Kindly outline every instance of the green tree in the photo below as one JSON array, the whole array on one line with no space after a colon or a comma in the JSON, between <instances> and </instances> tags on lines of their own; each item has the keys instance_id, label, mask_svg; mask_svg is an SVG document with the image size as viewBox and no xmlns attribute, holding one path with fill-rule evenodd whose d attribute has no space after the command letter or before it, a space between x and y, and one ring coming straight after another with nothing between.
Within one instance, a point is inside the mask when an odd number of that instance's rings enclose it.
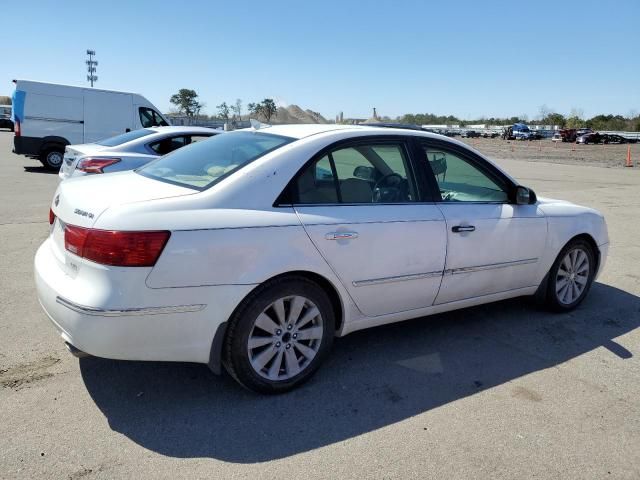
<instances>
[{"instance_id":1,"label":"green tree","mask_svg":"<svg viewBox=\"0 0 640 480\"><path fill-rule=\"evenodd\" d=\"M277 108L274 101L269 98L263 100L262 105L262 114L265 118L268 123L271 118L277 114Z\"/></svg>"},{"instance_id":2,"label":"green tree","mask_svg":"<svg viewBox=\"0 0 640 480\"><path fill-rule=\"evenodd\" d=\"M223 102L215 107L218 109L218 116L224 119L226 123L229 120L230 108L226 103L227 102Z\"/></svg>"},{"instance_id":3,"label":"green tree","mask_svg":"<svg viewBox=\"0 0 640 480\"><path fill-rule=\"evenodd\" d=\"M193 117L199 114L204 105L198 101L198 95L195 90L189 89L180 89L178 92L170 97L170 103L174 104L182 114L183 113L189 117Z\"/></svg>"},{"instance_id":4,"label":"green tree","mask_svg":"<svg viewBox=\"0 0 640 480\"><path fill-rule=\"evenodd\" d=\"M546 125L558 125L563 128L566 122L565 116L559 113L553 112L554 113L549 113L542 119L542 123Z\"/></svg>"},{"instance_id":5,"label":"green tree","mask_svg":"<svg viewBox=\"0 0 640 480\"><path fill-rule=\"evenodd\" d=\"M577 115L572 115L566 119L565 126L568 128L581 128L585 127L585 121Z\"/></svg>"},{"instance_id":6,"label":"green tree","mask_svg":"<svg viewBox=\"0 0 640 480\"><path fill-rule=\"evenodd\" d=\"M264 118L268 123L271 119L271 118L277 114L277 108L273 99L267 98L259 103L249 103L247 106L251 114Z\"/></svg>"},{"instance_id":7,"label":"green tree","mask_svg":"<svg viewBox=\"0 0 640 480\"><path fill-rule=\"evenodd\" d=\"M7 96L0 96L0 105L12 105L12 102L11 97Z\"/></svg>"}]
</instances>

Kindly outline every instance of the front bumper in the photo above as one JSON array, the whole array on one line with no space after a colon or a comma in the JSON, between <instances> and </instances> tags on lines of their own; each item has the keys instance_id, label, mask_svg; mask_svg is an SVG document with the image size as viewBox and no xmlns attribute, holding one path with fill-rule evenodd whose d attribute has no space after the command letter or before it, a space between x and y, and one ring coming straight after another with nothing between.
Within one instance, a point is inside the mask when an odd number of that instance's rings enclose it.
<instances>
[{"instance_id":1,"label":"front bumper","mask_svg":"<svg viewBox=\"0 0 640 480\"><path fill-rule=\"evenodd\" d=\"M144 283L144 271L140 271L142 280L137 288L132 288L130 278L121 281L97 282L87 285L87 278L80 274L73 278L60 268L54 255L49 237L35 254L35 281L40 304L65 342L90 355L107 358L126 360L177 361L208 363L213 338L219 326L228 319L238 303L249 293L253 286L243 285L161 289L150 289Z\"/></svg>"}]
</instances>

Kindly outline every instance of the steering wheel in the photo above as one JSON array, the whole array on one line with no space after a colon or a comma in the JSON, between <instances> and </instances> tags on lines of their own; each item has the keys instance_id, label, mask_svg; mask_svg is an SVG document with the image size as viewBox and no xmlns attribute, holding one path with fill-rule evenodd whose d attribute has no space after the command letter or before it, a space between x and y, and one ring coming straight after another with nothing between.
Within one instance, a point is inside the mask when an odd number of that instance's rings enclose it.
<instances>
[{"instance_id":1,"label":"steering wheel","mask_svg":"<svg viewBox=\"0 0 640 480\"><path fill-rule=\"evenodd\" d=\"M399 185L401 185L404 179L399 173L392 172L382 176L382 177L375 182L373 189L373 194L372 199L374 203L379 200L381 195L380 192L380 186L384 185L387 180L394 177L397 177L398 181L392 182L396 185L388 185L388 186L397 190Z\"/></svg>"}]
</instances>

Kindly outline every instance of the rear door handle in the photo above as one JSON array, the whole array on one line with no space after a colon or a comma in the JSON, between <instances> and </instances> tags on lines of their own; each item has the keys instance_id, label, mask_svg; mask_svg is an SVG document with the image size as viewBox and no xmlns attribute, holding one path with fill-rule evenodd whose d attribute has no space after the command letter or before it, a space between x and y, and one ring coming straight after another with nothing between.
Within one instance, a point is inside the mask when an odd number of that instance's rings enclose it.
<instances>
[{"instance_id":1,"label":"rear door handle","mask_svg":"<svg viewBox=\"0 0 640 480\"><path fill-rule=\"evenodd\" d=\"M475 226L455 226L453 227L452 228L452 232L456 233L471 232L475 231Z\"/></svg>"},{"instance_id":2,"label":"rear door handle","mask_svg":"<svg viewBox=\"0 0 640 480\"><path fill-rule=\"evenodd\" d=\"M336 240L355 239L359 236L357 232L330 232L325 235L325 239L328 240Z\"/></svg>"}]
</instances>

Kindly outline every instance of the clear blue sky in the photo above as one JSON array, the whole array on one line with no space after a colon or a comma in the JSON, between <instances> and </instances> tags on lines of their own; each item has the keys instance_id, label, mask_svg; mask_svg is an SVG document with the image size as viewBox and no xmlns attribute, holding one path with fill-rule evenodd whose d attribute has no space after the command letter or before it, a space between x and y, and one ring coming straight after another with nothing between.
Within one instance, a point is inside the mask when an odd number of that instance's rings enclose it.
<instances>
[{"instance_id":1,"label":"clear blue sky","mask_svg":"<svg viewBox=\"0 0 640 480\"><path fill-rule=\"evenodd\" d=\"M348 117L368 117L374 105L381 115L427 112L465 117L526 115L535 119L542 104L562 113L578 108L586 115L640 111L640 1L449 1L445 2L325 0L317 1L140 1L48 1L2 1L0 42L3 46L0 64L0 94L11 94L13 77L85 85L85 49L95 48L99 62L97 87L139 92L164 111L169 110L169 96L180 88L193 88L199 93L208 113L214 113L216 104L241 98L246 103L271 97L282 103L311 108L332 119L340 110Z\"/></svg>"}]
</instances>

